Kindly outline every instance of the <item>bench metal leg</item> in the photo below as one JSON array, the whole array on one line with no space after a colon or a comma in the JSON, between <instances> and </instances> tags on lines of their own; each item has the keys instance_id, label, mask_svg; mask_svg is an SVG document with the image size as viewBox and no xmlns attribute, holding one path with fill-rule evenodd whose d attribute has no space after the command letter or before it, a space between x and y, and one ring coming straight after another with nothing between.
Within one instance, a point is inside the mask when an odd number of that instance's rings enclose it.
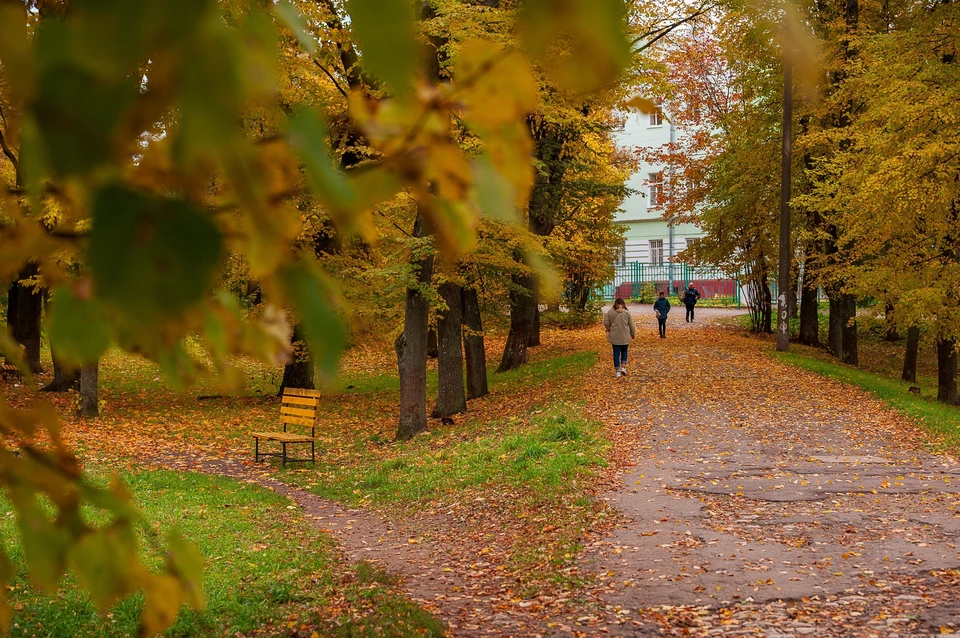
<instances>
[{"instance_id":1,"label":"bench metal leg","mask_svg":"<svg viewBox=\"0 0 960 638\"><path fill-rule=\"evenodd\" d=\"M255 462L259 463L260 461L259 448L259 437L254 437L255 439Z\"/></svg>"},{"instance_id":2,"label":"bench metal leg","mask_svg":"<svg viewBox=\"0 0 960 638\"><path fill-rule=\"evenodd\" d=\"M287 444L286 442L282 442L282 466L284 469L287 461Z\"/></svg>"}]
</instances>

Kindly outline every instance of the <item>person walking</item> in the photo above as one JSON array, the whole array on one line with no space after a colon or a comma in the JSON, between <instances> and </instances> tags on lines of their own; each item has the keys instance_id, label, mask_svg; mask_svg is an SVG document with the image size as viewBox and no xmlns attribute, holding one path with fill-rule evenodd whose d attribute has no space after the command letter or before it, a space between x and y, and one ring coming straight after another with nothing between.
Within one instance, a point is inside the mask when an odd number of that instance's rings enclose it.
<instances>
[{"instance_id":1,"label":"person walking","mask_svg":"<svg viewBox=\"0 0 960 638\"><path fill-rule=\"evenodd\" d=\"M686 309L686 322L694 322L694 309L697 302L701 297L700 292L694 288L693 282L691 282L685 291L682 300Z\"/></svg>"},{"instance_id":2,"label":"person walking","mask_svg":"<svg viewBox=\"0 0 960 638\"><path fill-rule=\"evenodd\" d=\"M613 359L616 377L626 376L626 370L629 341L635 337L635 326L634 321L622 298L616 298L613 307L604 317L604 325L608 340L611 344L613 349Z\"/></svg>"},{"instance_id":3,"label":"person walking","mask_svg":"<svg viewBox=\"0 0 960 638\"><path fill-rule=\"evenodd\" d=\"M654 303L654 309L658 322L659 334L660 338L665 338L667 316L670 310L671 306L668 299L665 298L665 293L661 291L658 296L658 298Z\"/></svg>"}]
</instances>

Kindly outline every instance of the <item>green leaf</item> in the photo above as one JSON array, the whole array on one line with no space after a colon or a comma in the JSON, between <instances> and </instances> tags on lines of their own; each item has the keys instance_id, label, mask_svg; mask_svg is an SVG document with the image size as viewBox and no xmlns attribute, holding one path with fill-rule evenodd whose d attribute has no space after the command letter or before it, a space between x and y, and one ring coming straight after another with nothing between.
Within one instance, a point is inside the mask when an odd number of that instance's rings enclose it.
<instances>
[{"instance_id":1,"label":"green leaf","mask_svg":"<svg viewBox=\"0 0 960 638\"><path fill-rule=\"evenodd\" d=\"M388 85L396 95L409 92L417 61L418 48L411 0L349 0L347 4L351 26L362 56L360 62L363 67Z\"/></svg>"},{"instance_id":2,"label":"green leaf","mask_svg":"<svg viewBox=\"0 0 960 638\"><path fill-rule=\"evenodd\" d=\"M307 25L300 13L288 0L281 0L274 5L274 11L281 20L293 33L305 50L312 54L317 52L317 42L307 31Z\"/></svg>"},{"instance_id":3,"label":"green leaf","mask_svg":"<svg viewBox=\"0 0 960 638\"><path fill-rule=\"evenodd\" d=\"M520 31L530 51L544 63L560 81L579 90L588 91L597 89L613 81L630 62L631 53L630 44L626 36L626 3L622 0L526 0L520 16Z\"/></svg>"},{"instance_id":4,"label":"green leaf","mask_svg":"<svg viewBox=\"0 0 960 638\"><path fill-rule=\"evenodd\" d=\"M135 571L139 564L135 534L127 521L118 521L107 527L87 533L72 547L69 555L71 568L75 575L80 586L91 594L94 603L99 611L104 611L120 598L131 592L135 585Z\"/></svg>"},{"instance_id":5,"label":"green leaf","mask_svg":"<svg viewBox=\"0 0 960 638\"><path fill-rule=\"evenodd\" d=\"M295 307L296 313L315 361L322 372L330 376L336 372L340 357L347 344L347 333L342 321L333 308L331 302L331 288L318 273L301 265L287 267L280 275L285 294Z\"/></svg>"},{"instance_id":6,"label":"green leaf","mask_svg":"<svg viewBox=\"0 0 960 638\"><path fill-rule=\"evenodd\" d=\"M496 170L488 156L482 155L472 160L475 190L473 197L475 204L482 214L491 218L506 221L516 221L517 217L514 207L515 193L510 181Z\"/></svg>"},{"instance_id":7,"label":"green leaf","mask_svg":"<svg viewBox=\"0 0 960 638\"><path fill-rule=\"evenodd\" d=\"M68 288L61 286L53 291L51 297L48 331L51 345L59 359L68 366L76 367L97 361L110 344L110 336L103 311L95 301L78 299Z\"/></svg>"},{"instance_id":8,"label":"green leaf","mask_svg":"<svg viewBox=\"0 0 960 638\"><path fill-rule=\"evenodd\" d=\"M69 533L64 529L57 527L48 517L41 507L37 494L24 487L9 490L9 495L14 506L25 560L31 580L36 587L45 591L54 591L64 572L66 563L66 554L70 541Z\"/></svg>"},{"instance_id":9,"label":"green leaf","mask_svg":"<svg viewBox=\"0 0 960 638\"><path fill-rule=\"evenodd\" d=\"M97 193L93 206L94 220L89 243L89 261L94 277L95 295L110 302L129 322L143 326L154 326L163 319L176 317L200 300L209 288L223 249L223 239L217 227L192 204L182 200L157 197L116 186L108 186Z\"/></svg>"},{"instance_id":10,"label":"green leaf","mask_svg":"<svg viewBox=\"0 0 960 638\"><path fill-rule=\"evenodd\" d=\"M204 559L196 545L183 537L178 530L174 529L169 532L167 539L168 547L168 569L180 579L183 600L193 608L199 610L205 607L206 601L202 586Z\"/></svg>"},{"instance_id":11,"label":"green leaf","mask_svg":"<svg viewBox=\"0 0 960 638\"><path fill-rule=\"evenodd\" d=\"M53 170L63 176L89 173L100 168L114 159L115 148L124 146L128 140L115 139L120 128L118 123L139 92L138 84L130 78L123 78L115 82L105 81L76 66L59 64L42 71L33 110L47 160Z\"/></svg>"},{"instance_id":12,"label":"green leaf","mask_svg":"<svg viewBox=\"0 0 960 638\"><path fill-rule=\"evenodd\" d=\"M303 162L307 176L315 195L329 208L334 216L342 215L354 207L357 199L356 193L343 174L334 165L327 142L327 130L324 122L315 112L308 110L300 110L289 121L289 139L298 152Z\"/></svg>"}]
</instances>

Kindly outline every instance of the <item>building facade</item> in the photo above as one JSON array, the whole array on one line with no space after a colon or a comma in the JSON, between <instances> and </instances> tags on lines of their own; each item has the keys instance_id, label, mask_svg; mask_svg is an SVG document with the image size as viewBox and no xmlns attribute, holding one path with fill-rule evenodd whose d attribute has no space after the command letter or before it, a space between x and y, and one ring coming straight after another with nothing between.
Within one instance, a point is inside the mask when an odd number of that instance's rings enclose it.
<instances>
[{"instance_id":1,"label":"building facade","mask_svg":"<svg viewBox=\"0 0 960 638\"><path fill-rule=\"evenodd\" d=\"M636 262L646 264L669 264L674 256L701 237L703 233L695 224L669 224L662 218L664 198L662 183L665 167L642 162L637 172L629 178L627 185L633 192L624 201L615 221L626 227L625 242L620 258L621 265ZM623 130L617 134L617 142L623 148L652 148L669 144L682 134L659 112L648 114L631 112L625 115Z\"/></svg>"}]
</instances>

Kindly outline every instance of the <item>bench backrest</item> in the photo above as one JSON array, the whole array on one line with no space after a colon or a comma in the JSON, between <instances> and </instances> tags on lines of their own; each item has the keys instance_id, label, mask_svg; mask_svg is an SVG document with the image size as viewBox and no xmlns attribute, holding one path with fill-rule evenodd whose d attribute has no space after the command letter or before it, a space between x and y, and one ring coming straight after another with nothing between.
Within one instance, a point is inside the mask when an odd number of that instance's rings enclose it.
<instances>
[{"instance_id":1,"label":"bench backrest","mask_svg":"<svg viewBox=\"0 0 960 638\"><path fill-rule=\"evenodd\" d=\"M282 399L280 420L283 425L283 431L287 432L287 425L296 425L310 428L310 435L315 437L315 427L317 410L321 393L317 390L294 388L284 388Z\"/></svg>"}]
</instances>

